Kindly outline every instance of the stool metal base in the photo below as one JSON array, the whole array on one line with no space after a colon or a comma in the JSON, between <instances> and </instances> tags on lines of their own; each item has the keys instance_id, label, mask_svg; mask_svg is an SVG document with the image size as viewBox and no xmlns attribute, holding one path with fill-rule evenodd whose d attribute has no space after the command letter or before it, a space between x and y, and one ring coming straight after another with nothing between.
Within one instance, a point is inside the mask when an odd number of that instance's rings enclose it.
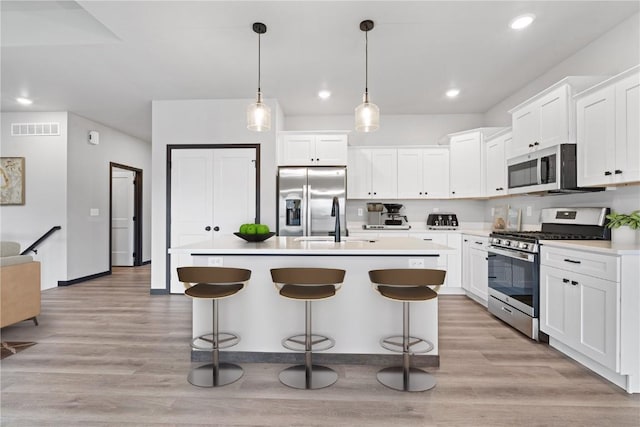
<instances>
[{"instance_id":1,"label":"stool metal base","mask_svg":"<svg viewBox=\"0 0 640 427\"><path fill-rule=\"evenodd\" d=\"M390 367L380 370L377 374L377 378L379 382L387 387L400 391L409 391L411 392L426 391L436 386L437 382L434 376L420 369L412 367L410 369L405 382L404 369L401 365L396 367Z\"/></svg>"},{"instance_id":2,"label":"stool metal base","mask_svg":"<svg viewBox=\"0 0 640 427\"><path fill-rule=\"evenodd\" d=\"M338 378L337 372L327 367L319 365L312 365L309 377L307 378L305 365L296 365L285 369L279 373L279 378L282 383L287 386L298 389L319 389L327 387L335 383Z\"/></svg>"},{"instance_id":3,"label":"stool metal base","mask_svg":"<svg viewBox=\"0 0 640 427\"><path fill-rule=\"evenodd\" d=\"M239 365L228 363L219 363L218 374L216 379L214 364L206 364L192 369L188 376L188 381L193 385L201 387L216 387L230 384L240 379L243 375L243 370Z\"/></svg>"}]
</instances>

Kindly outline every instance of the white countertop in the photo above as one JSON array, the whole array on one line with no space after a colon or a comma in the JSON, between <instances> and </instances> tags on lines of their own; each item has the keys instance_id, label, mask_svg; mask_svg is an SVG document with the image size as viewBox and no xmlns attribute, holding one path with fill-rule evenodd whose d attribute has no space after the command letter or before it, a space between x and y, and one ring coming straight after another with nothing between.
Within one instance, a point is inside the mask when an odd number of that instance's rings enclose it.
<instances>
[{"instance_id":1,"label":"white countertop","mask_svg":"<svg viewBox=\"0 0 640 427\"><path fill-rule=\"evenodd\" d=\"M363 229L363 223L359 222L349 222L348 227L349 233L375 233L382 236L386 233L408 233L408 235L419 233L452 233L469 234L487 238L492 231L485 223L462 223L457 229L427 229L425 222L411 222L408 224L412 227L406 230L396 229Z\"/></svg>"},{"instance_id":2,"label":"white countertop","mask_svg":"<svg viewBox=\"0 0 640 427\"><path fill-rule=\"evenodd\" d=\"M423 256L453 253L454 249L445 246L415 238L407 237L380 237L369 240L355 237L347 238L338 244L332 240L306 240L315 238L285 237L279 237L275 236L263 242L247 242L237 236L222 236L212 240L208 240L168 249L170 254L224 255L313 255L354 256L396 256L400 255L417 256Z\"/></svg>"},{"instance_id":3,"label":"white countertop","mask_svg":"<svg viewBox=\"0 0 640 427\"><path fill-rule=\"evenodd\" d=\"M548 246L599 253L613 255L640 255L640 248L638 245L624 244L617 244L610 241L594 240L541 240L539 244Z\"/></svg>"}]
</instances>

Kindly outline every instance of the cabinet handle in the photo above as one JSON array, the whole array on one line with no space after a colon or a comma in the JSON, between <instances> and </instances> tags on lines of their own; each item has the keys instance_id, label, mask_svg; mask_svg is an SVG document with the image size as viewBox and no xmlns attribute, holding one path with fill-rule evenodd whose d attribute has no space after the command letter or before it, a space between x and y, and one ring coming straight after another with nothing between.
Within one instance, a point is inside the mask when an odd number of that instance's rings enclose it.
<instances>
[{"instance_id":1,"label":"cabinet handle","mask_svg":"<svg viewBox=\"0 0 640 427\"><path fill-rule=\"evenodd\" d=\"M609 176L613 174L609 171L605 171L604 174L605 176Z\"/></svg>"},{"instance_id":2,"label":"cabinet handle","mask_svg":"<svg viewBox=\"0 0 640 427\"><path fill-rule=\"evenodd\" d=\"M452 194L455 194L455 191L452 191Z\"/></svg>"},{"instance_id":3,"label":"cabinet handle","mask_svg":"<svg viewBox=\"0 0 640 427\"><path fill-rule=\"evenodd\" d=\"M613 172L616 174L622 174L622 170L617 169Z\"/></svg>"},{"instance_id":4,"label":"cabinet handle","mask_svg":"<svg viewBox=\"0 0 640 427\"><path fill-rule=\"evenodd\" d=\"M581 261L579 261L568 259L564 259L565 263L566 262L577 264L581 264Z\"/></svg>"},{"instance_id":5,"label":"cabinet handle","mask_svg":"<svg viewBox=\"0 0 640 427\"><path fill-rule=\"evenodd\" d=\"M475 241L477 242L473 242L478 245L482 245L484 243L480 242L479 242Z\"/></svg>"},{"instance_id":6,"label":"cabinet handle","mask_svg":"<svg viewBox=\"0 0 640 427\"><path fill-rule=\"evenodd\" d=\"M316 161L319 161L319 158L316 158Z\"/></svg>"},{"instance_id":7,"label":"cabinet handle","mask_svg":"<svg viewBox=\"0 0 640 427\"><path fill-rule=\"evenodd\" d=\"M372 193L375 195L377 195L377 192Z\"/></svg>"},{"instance_id":8,"label":"cabinet handle","mask_svg":"<svg viewBox=\"0 0 640 427\"><path fill-rule=\"evenodd\" d=\"M571 281L571 283L574 287L575 286L579 284L577 281Z\"/></svg>"},{"instance_id":9,"label":"cabinet handle","mask_svg":"<svg viewBox=\"0 0 640 427\"><path fill-rule=\"evenodd\" d=\"M313 162L314 160L315 159L311 158L310 161Z\"/></svg>"},{"instance_id":10,"label":"cabinet handle","mask_svg":"<svg viewBox=\"0 0 640 427\"><path fill-rule=\"evenodd\" d=\"M205 231L210 231L211 229L211 227L210 226L206 226L205 229Z\"/></svg>"},{"instance_id":11,"label":"cabinet handle","mask_svg":"<svg viewBox=\"0 0 640 427\"><path fill-rule=\"evenodd\" d=\"M368 195L371 195L371 192L368 192Z\"/></svg>"},{"instance_id":12,"label":"cabinet handle","mask_svg":"<svg viewBox=\"0 0 640 427\"><path fill-rule=\"evenodd\" d=\"M503 306L502 305L501 310L506 312L510 314L512 314L512 311L507 308Z\"/></svg>"},{"instance_id":13,"label":"cabinet handle","mask_svg":"<svg viewBox=\"0 0 640 427\"><path fill-rule=\"evenodd\" d=\"M424 241L431 241L434 239L430 238L423 238Z\"/></svg>"},{"instance_id":14,"label":"cabinet handle","mask_svg":"<svg viewBox=\"0 0 640 427\"><path fill-rule=\"evenodd\" d=\"M422 192L419 192L419 195L422 195Z\"/></svg>"},{"instance_id":15,"label":"cabinet handle","mask_svg":"<svg viewBox=\"0 0 640 427\"><path fill-rule=\"evenodd\" d=\"M533 148L534 145L532 144L528 144L529 149L530 148Z\"/></svg>"},{"instance_id":16,"label":"cabinet handle","mask_svg":"<svg viewBox=\"0 0 640 427\"><path fill-rule=\"evenodd\" d=\"M428 192L424 192L424 195L428 195Z\"/></svg>"},{"instance_id":17,"label":"cabinet handle","mask_svg":"<svg viewBox=\"0 0 640 427\"><path fill-rule=\"evenodd\" d=\"M468 239L464 239L464 242L468 242Z\"/></svg>"},{"instance_id":18,"label":"cabinet handle","mask_svg":"<svg viewBox=\"0 0 640 427\"><path fill-rule=\"evenodd\" d=\"M220 230L220 227L219 226L215 226L214 228L214 232L215 230L216 232Z\"/></svg>"},{"instance_id":19,"label":"cabinet handle","mask_svg":"<svg viewBox=\"0 0 640 427\"><path fill-rule=\"evenodd\" d=\"M534 146L539 146L540 145L539 142L535 141L537 142L534 142Z\"/></svg>"},{"instance_id":20,"label":"cabinet handle","mask_svg":"<svg viewBox=\"0 0 640 427\"><path fill-rule=\"evenodd\" d=\"M564 278L562 279L563 283L568 283L571 281L568 279Z\"/></svg>"}]
</instances>

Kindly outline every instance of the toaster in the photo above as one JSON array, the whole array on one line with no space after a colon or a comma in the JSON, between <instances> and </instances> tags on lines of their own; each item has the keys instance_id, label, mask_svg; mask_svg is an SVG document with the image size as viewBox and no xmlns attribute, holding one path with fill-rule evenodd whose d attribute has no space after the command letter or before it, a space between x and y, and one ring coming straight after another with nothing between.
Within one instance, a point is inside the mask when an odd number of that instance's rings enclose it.
<instances>
[{"instance_id":1,"label":"toaster","mask_svg":"<svg viewBox=\"0 0 640 427\"><path fill-rule=\"evenodd\" d=\"M457 229L459 223L456 214L450 213L435 213L433 214L428 214L427 220L426 224L428 229Z\"/></svg>"}]
</instances>

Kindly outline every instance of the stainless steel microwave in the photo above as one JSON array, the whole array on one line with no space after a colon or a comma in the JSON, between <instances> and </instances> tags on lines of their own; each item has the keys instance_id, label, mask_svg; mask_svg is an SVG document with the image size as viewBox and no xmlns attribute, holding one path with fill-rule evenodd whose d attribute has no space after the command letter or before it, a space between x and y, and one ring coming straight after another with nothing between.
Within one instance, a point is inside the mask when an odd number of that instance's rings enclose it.
<instances>
[{"instance_id":1,"label":"stainless steel microwave","mask_svg":"<svg viewBox=\"0 0 640 427\"><path fill-rule=\"evenodd\" d=\"M557 193L591 191L599 191L603 188L577 188L577 181L576 144L561 144L524 155L512 158L507 161L508 194L512 194L536 192L553 192Z\"/></svg>"}]
</instances>

